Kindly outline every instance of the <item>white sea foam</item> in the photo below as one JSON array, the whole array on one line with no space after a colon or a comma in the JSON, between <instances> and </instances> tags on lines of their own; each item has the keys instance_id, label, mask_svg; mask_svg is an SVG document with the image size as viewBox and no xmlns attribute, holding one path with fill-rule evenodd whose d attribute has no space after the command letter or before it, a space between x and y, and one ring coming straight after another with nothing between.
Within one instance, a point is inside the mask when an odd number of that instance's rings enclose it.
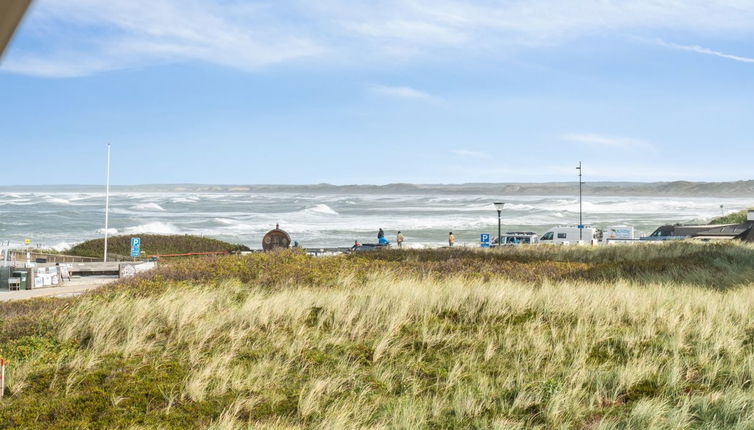
<instances>
[{"instance_id":1,"label":"white sea foam","mask_svg":"<svg viewBox=\"0 0 754 430\"><path fill-rule=\"evenodd\" d=\"M70 205L72 204L70 200L56 197L46 197L45 196L44 201L48 203L66 205Z\"/></svg>"},{"instance_id":2,"label":"white sea foam","mask_svg":"<svg viewBox=\"0 0 754 430\"><path fill-rule=\"evenodd\" d=\"M170 223L160 222L152 222L124 229L124 233L129 234L145 233L160 234L177 234L181 233L180 229L174 225Z\"/></svg>"},{"instance_id":3,"label":"white sea foam","mask_svg":"<svg viewBox=\"0 0 754 430\"><path fill-rule=\"evenodd\" d=\"M71 244L70 244L66 242L59 242L50 248L58 252L62 252L67 250L71 248Z\"/></svg>"},{"instance_id":4,"label":"white sea foam","mask_svg":"<svg viewBox=\"0 0 754 430\"><path fill-rule=\"evenodd\" d=\"M190 196L188 197L175 197L170 199L171 202L176 203L189 203L189 204L198 202L200 199L197 197Z\"/></svg>"},{"instance_id":5,"label":"white sea foam","mask_svg":"<svg viewBox=\"0 0 754 430\"><path fill-rule=\"evenodd\" d=\"M303 210L302 212L307 214L324 215L339 215L339 213L327 205L325 204L318 204L314 206Z\"/></svg>"},{"instance_id":6,"label":"white sea foam","mask_svg":"<svg viewBox=\"0 0 754 430\"><path fill-rule=\"evenodd\" d=\"M131 207L131 209L138 211L153 211L164 212L165 210L163 207L156 203L145 203L141 204L138 204Z\"/></svg>"},{"instance_id":7,"label":"white sea foam","mask_svg":"<svg viewBox=\"0 0 754 430\"><path fill-rule=\"evenodd\" d=\"M108 228L107 231L108 235L114 235L119 233L119 230L115 228ZM99 234L103 234L105 233L105 229L103 228L101 228L97 230L98 235Z\"/></svg>"}]
</instances>

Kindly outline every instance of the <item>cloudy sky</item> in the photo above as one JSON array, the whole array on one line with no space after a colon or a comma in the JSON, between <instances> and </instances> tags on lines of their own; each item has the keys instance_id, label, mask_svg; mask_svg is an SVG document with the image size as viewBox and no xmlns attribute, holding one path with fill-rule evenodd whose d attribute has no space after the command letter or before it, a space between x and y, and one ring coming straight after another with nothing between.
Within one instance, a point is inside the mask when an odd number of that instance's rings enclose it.
<instances>
[{"instance_id":1,"label":"cloudy sky","mask_svg":"<svg viewBox=\"0 0 754 430\"><path fill-rule=\"evenodd\" d=\"M589 180L751 180L754 144L754 0L475 0L315 0L36 0L0 65L0 145L5 151L4 184L102 183L106 144L113 143L113 183L429 183L573 181L579 159Z\"/></svg>"}]
</instances>

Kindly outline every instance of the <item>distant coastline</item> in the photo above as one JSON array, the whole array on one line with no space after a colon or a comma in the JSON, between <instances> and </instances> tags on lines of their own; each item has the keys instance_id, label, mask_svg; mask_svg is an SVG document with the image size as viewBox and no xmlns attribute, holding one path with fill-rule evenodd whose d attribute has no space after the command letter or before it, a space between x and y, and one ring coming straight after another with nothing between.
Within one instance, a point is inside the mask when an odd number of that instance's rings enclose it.
<instances>
[{"instance_id":1,"label":"distant coastline","mask_svg":"<svg viewBox=\"0 0 754 430\"><path fill-rule=\"evenodd\" d=\"M314 184L291 185L281 184L234 185L192 184L166 184L116 185L111 188L116 192L184 192L265 193L317 193L340 194L435 194L526 195L546 196L551 195L570 195L577 192L577 182L547 182L543 183L475 183L453 184L422 184L396 183L381 185L356 184L352 185ZM662 182L586 182L584 189L585 194L607 196L660 196L699 197L754 197L754 180L726 182L698 182L684 181ZM78 191L95 192L102 189L102 185L18 185L14 186L0 186L0 192L31 192L35 191L54 192Z\"/></svg>"}]
</instances>

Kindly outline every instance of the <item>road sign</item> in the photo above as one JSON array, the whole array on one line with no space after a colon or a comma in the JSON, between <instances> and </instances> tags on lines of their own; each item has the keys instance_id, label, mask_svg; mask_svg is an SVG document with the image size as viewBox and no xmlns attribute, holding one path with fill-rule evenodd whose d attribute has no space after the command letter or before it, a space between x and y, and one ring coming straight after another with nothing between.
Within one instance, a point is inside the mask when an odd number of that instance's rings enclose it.
<instances>
[{"instance_id":1,"label":"road sign","mask_svg":"<svg viewBox=\"0 0 754 430\"><path fill-rule=\"evenodd\" d=\"M490 234L482 234L480 235L480 239L481 247L484 248L489 248L490 246Z\"/></svg>"},{"instance_id":2,"label":"road sign","mask_svg":"<svg viewBox=\"0 0 754 430\"><path fill-rule=\"evenodd\" d=\"M132 237L131 240L131 257L139 257L141 253L140 246L140 238L136 237Z\"/></svg>"},{"instance_id":3,"label":"road sign","mask_svg":"<svg viewBox=\"0 0 754 430\"><path fill-rule=\"evenodd\" d=\"M583 225L578 225L577 228L579 229L583 229L586 227Z\"/></svg>"}]
</instances>

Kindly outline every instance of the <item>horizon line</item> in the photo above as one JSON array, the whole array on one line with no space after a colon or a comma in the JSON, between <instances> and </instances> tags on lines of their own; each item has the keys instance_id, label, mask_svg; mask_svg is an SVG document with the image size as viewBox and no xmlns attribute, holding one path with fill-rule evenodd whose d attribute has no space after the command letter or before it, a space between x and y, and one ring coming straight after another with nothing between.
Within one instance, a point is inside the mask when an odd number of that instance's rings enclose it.
<instances>
[{"instance_id":1,"label":"horizon line","mask_svg":"<svg viewBox=\"0 0 754 430\"><path fill-rule=\"evenodd\" d=\"M459 186L482 185L542 185L565 184L577 184L578 180L572 181L492 182L468 182L446 183L397 182L383 183L354 183L338 184L326 182L314 183L200 183L187 182L183 183L150 183L128 184L111 184L110 187L135 187L158 186L204 186L227 187L259 187L263 186L288 187L311 187L318 186L341 187L383 187L400 185L405 186ZM625 181L605 180L587 181L584 185L595 184L622 184L641 185L682 183L695 184L728 184L746 182L754 182L754 179L742 179L741 180L715 181L679 180L645 181ZM68 183L64 184L22 184L0 185L0 189L18 187L103 187L105 184L85 184Z\"/></svg>"}]
</instances>

